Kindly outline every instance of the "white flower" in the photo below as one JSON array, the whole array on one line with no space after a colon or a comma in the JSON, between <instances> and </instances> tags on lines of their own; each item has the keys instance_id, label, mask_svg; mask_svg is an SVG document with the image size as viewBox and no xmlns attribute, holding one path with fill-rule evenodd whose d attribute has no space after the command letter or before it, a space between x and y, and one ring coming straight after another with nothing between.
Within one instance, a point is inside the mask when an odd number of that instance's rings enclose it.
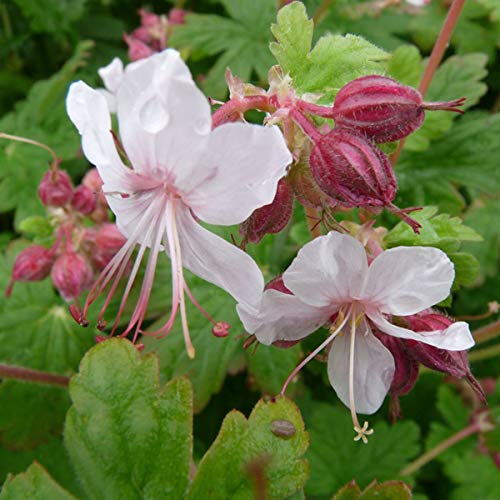
<instances>
[{"instance_id":1,"label":"white flower","mask_svg":"<svg viewBox=\"0 0 500 500\"><path fill-rule=\"evenodd\" d=\"M128 238L127 242L103 271L90 293L82 315L83 322L89 306L111 281L110 299L137 245L139 250L126 287L118 315L113 326L115 330L146 249L151 248L139 299L124 336L135 328L134 341L139 334L150 294L159 252L165 251L171 258L173 295L171 317L156 335L169 333L179 308L188 352L192 357L195 353L189 338L184 293L197 305L184 279L183 267L229 292L239 302L257 304L263 289L263 278L256 264L246 253L202 227L198 219L210 224L231 225L241 223L257 208L270 203L274 198L279 180L285 173L291 157L279 128L239 123L225 124L211 131L211 116L209 102L194 83L189 70L176 51L170 49L126 66L116 93L117 115L121 140L130 165L124 163L115 146L106 99L81 81L72 84L67 99L68 114L82 136L82 148L88 160L96 166L104 183L103 189L110 207L116 216L118 228ZM99 316L101 322L107 302Z\"/></svg>"},{"instance_id":2,"label":"white flower","mask_svg":"<svg viewBox=\"0 0 500 500\"><path fill-rule=\"evenodd\" d=\"M414 332L390 322L388 317L414 315L445 299L448 295L454 279L454 266L445 253L435 248L425 247L399 247L383 252L368 266L366 253L361 243L351 236L331 232L325 236L319 237L304 246L283 276L283 282L292 295L271 289L265 291L259 307L239 304L238 311L247 331L255 335L260 342L267 344L280 340L298 340L315 331L318 327L330 323L332 316L336 317L327 339L293 371L283 387L282 394L290 381L306 363L332 342L328 358L328 373L330 381L341 401L350 408L357 437L365 442L369 430L359 424L355 413L372 414L380 407L391 385L395 366L391 353L372 333L372 325L382 333L396 337L415 340L440 348L453 351L466 350L474 344L467 323L458 322L441 331Z\"/></svg>"},{"instance_id":3,"label":"white flower","mask_svg":"<svg viewBox=\"0 0 500 500\"><path fill-rule=\"evenodd\" d=\"M123 78L124 71L122 61L118 58L114 58L108 65L99 69L98 72L106 88L102 89L95 89L105 97L107 102L109 111L115 114L117 110L116 95L119 86Z\"/></svg>"}]
</instances>

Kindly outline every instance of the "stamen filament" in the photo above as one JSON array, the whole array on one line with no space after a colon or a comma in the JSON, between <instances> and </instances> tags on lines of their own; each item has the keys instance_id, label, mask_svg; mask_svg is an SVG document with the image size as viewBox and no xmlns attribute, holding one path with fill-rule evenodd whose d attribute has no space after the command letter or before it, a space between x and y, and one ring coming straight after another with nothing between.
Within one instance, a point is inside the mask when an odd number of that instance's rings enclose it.
<instances>
[{"instance_id":1,"label":"stamen filament","mask_svg":"<svg viewBox=\"0 0 500 500\"><path fill-rule=\"evenodd\" d=\"M291 373L288 377L283 386L280 392L280 395L284 396L287 388L289 384L306 364L311 360L333 340L341 330L347 322L352 312L352 305L348 311L345 317L341 322L322 344L306 357Z\"/></svg>"}]
</instances>

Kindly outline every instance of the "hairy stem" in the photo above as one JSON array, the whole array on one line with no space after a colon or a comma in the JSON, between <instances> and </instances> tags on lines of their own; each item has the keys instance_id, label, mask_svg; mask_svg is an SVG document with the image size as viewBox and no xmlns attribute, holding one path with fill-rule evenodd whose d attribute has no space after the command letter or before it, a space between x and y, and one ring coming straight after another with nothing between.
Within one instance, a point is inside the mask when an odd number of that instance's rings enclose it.
<instances>
[{"instance_id":1,"label":"hairy stem","mask_svg":"<svg viewBox=\"0 0 500 500\"><path fill-rule=\"evenodd\" d=\"M319 221L321 220L321 215L318 210L311 207L305 206L304 209L305 209L307 225L312 239L322 235L322 233Z\"/></svg>"},{"instance_id":2,"label":"hairy stem","mask_svg":"<svg viewBox=\"0 0 500 500\"><path fill-rule=\"evenodd\" d=\"M454 0L450 7L446 18L441 29L441 31L436 41L419 84L418 89L424 97L425 95L435 74L435 73L441 62L444 54L449 44L451 38L466 0ZM398 148L391 157L393 167L397 162L404 146L405 141L404 139L399 142Z\"/></svg>"},{"instance_id":3,"label":"hairy stem","mask_svg":"<svg viewBox=\"0 0 500 500\"><path fill-rule=\"evenodd\" d=\"M7 134L0 131L0 138L6 139L10 140L24 143L40 147L50 153L53 159L53 166L57 166L59 164L59 160L53 149L46 145L37 141L30 139L18 136Z\"/></svg>"},{"instance_id":4,"label":"hairy stem","mask_svg":"<svg viewBox=\"0 0 500 500\"><path fill-rule=\"evenodd\" d=\"M440 443L435 447L422 455L414 461L401 470L399 474L401 476L406 476L415 472L452 446L461 441L469 436L479 432L481 429L479 423L474 423L463 429Z\"/></svg>"},{"instance_id":5,"label":"hairy stem","mask_svg":"<svg viewBox=\"0 0 500 500\"><path fill-rule=\"evenodd\" d=\"M473 335L477 345L478 344L490 340L500 335L500 320L496 321L476 330Z\"/></svg>"},{"instance_id":6,"label":"hairy stem","mask_svg":"<svg viewBox=\"0 0 500 500\"><path fill-rule=\"evenodd\" d=\"M22 367L0 364L0 379L6 379L23 380L23 381L53 386L68 387L69 381L69 377L57 374L40 371Z\"/></svg>"}]
</instances>

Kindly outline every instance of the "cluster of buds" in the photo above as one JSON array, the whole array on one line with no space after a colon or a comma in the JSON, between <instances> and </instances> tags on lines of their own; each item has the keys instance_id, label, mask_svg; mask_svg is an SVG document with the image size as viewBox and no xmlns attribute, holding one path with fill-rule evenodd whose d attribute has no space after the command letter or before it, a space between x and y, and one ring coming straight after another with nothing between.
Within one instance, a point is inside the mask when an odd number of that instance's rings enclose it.
<instances>
[{"instance_id":1,"label":"cluster of buds","mask_svg":"<svg viewBox=\"0 0 500 500\"><path fill-rule=\"evenodd\" d=\"M399 397L408 394L413 388L419 376L419 366L422 365L429 369L443 373L457 379L466 379L480 403L486 403L486 397L482 386L472 374L468 363L466 351L450 351L434 347L423 343L408 339L402 339L379 334L375 332L380 341L388 348L395 360L395 374L390 390L391 399L390 406L391 419L396 420L401 416ZM451 319L432 310L420 314L406 317L404 326L414 331L429 331L445 329L453 323Z\"/></svg>"},{"instance_id":2,"label":"cluster of buds","mask_svg":"<svg viewBox=\"0 0 500 500\"><path fill-rule=\"evenodd\" d=\"M172 26L184 24L186 11L176 8L171 9L168 15L156 15L143 8L138 11L142 24L131 33L122 35L128 46L128 54L131 61L134 61L148 57L157 52L164 50L167 46L167 42L172 30Z\"/></svg>"},{"instance_id":3,"label":"cluster of buds","mask_svg":"<svg viewBox=\"0 0 500 500\"><path fill-rule=\"evenodd\" d=\"M252 108L268 113L267 123L281 125L286 140L295 160L273 203L256 211L242 227L243 242L258 242L265 234L279 232L287 223L292 211L292 191L300 203L326 213L331 217L334 211L361 208L367 213L378 214L384 207L406 222L418 233L420 224L408 215L415 207L400 209L393 204L398 187L391 161L377 145L403 139L422 125L426 111L441 110L458 112L465 99L461 98L447 102L425 102L419 92L390 78L377 75L361 77L350 82L337 93L333 106L323 106L301 99L295 94L290 78L281 74L279 69L272 68L270 75L270 87L268 91L245 83L228 73L227 80L230 91L230 100L222 105L213 115L213 126L244 119L244 113ZM313 117L323 118L323 124L318 126Z\"/></svg>"},{"instance_id":4,"label":"cluster of buds","mask_svg":"<svg viewBox=\"0 0 500 500\"><path fill-rule=\"evenodd\" d=\"M80 295L91 287L97 275L109 262L126 241L115 225L108 220L106 200L101 191L102 182L97 171L93 169L86 174L80 185L75 188L68 173L58 168L58 163L54 163L50 170L44 175L39 185L38 192L40 199L47 209L50 222L54 229L55 238L50 248L39 245L31 245L18 254L13 267L11 280L6 291L7 297L11 294L13 286L16 281L26 282L43 280L50 275L52 282L66 302L77 302Z\"/></svg>"}]
</instances>

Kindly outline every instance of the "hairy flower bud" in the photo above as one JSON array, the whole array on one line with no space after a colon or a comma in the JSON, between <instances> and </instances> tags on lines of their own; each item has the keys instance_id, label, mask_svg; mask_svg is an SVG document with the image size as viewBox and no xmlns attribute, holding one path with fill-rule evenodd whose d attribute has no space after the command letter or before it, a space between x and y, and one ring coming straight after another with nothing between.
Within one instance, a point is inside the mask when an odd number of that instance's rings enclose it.
<instances>
[{"instance_id":1,"label":"hairy flower bud","mask_svg":"<svg viewBox=\"0 0 500 500\"><path fill-rule=\"evenodd\" d=\"M168 21L170 24L177 25L185 24L185 20L186 12L184 9L176 8L172 8L169 12L168 17Z\"/></svg>"},{"instance_id":2,"label":"hairy flower bud","mask_svg":"<svg viewBox=\"0 0 500 500\"><path fill-rule=\"evenodd\" d=\"M400 140L416 130L422 125L425 117L424 110L446 110L462 113L457 107L463 104L464 98L446 102L425 103L419 91L387 77L375 75L358 78L350 82L341 89L336 96L332 114L337 127L353 129L367 136L375 142L384 143Z\"/></svg>"},{"instance_id":3,"label":"hairy flower bud","mask_svg":"<svg viewBox=\"0 0 500 500\"><path fill-rule=\"evenodd\" d=\"M93 239L93 243L92 260L98 269L103 269L115 255L122 246L126 243L126 239L118 229L116 225L112 223L106 223L98 230Z\"/></svg>"},{"instance_id":4,"label":"hairy flower bud","mask_svg":"<svg viewBox=\"0 0 500 500\"><path fill-rule=\"evenodd\" d=\"M12 291L13 286L16 281L23 281L25 282L42 280L49 275L54 259L50 250L38 245L33 245L23 250L16 258L13 268L10 282L5 292L5 296L10 296Z\"/></svg>"},{"instance_id":5,"label":"hairy flower bud","mask_svg":"<svg viewBox=\"0 0 500 500\"><path fill-rule=\"evenodd\" d=\"M404 220L417 232L421 225L406 215L405 211L414 209L401 210L392 204L397 190L397 184L392 166L386 155L367 138L351 130L343 129L335 129L317 140L310 157L310 164L313 177L321 189L332 198L338 200L343 205L349 207L363 207L369 209L386 207L396 215Z\"/></svg>"},{"instance_id":6,"label":"hairy flower bud","mask_svg":"<svg viewBox=\"0 0 500 500\"><path fill-rule=\"evenodd\" d=\"M48 171L43 177L38 188L38 194L43 204L47 206L54 206L59 207L64 205L71 200L73 193L73 187L71 179L65 171L57 169Z\"/></svg>"},{"instance_id":7,"label":"hairy flower bud","mask_svg":"<svg viewBox=\"0 0 500 500\"><path fill-rule=\"evenodd\" d=\"M244 237L244 241L248 241L254 243L258 243L266 234L277 233L281 231L287 224L292 214L294 197L292 188L286 179L283 178L279 181L276 194L272 203L257 209L252 214L240 227L240 234Z\"/></svg>"},{"instance_id":8,"label":"hairy flower bud","mask_svg":"<svg viewBox=\"0 0 500 500\"><path fill-rule=\"evenodd\" d=\"M79 212L84 215L88 215L92 213L95 209L97 205L97 194L87 187L83 185L79 185L75 190L72 197L71 204L73 208Z\"/></svg>"},{"instance_id":9,"label":"hairy flower bud","mask_svg":"<svg viewBox=\"0 0 500 500\"><path fill-rule=\"evenodd\" d=\"M72 252L68 252L60 256L55 262L52 268L51 277L54 285L66 301L70 301L76 299L86 290L92 285L93 279L93 272L89 262L84 256Z\"/></svg>"}]
</instances>

